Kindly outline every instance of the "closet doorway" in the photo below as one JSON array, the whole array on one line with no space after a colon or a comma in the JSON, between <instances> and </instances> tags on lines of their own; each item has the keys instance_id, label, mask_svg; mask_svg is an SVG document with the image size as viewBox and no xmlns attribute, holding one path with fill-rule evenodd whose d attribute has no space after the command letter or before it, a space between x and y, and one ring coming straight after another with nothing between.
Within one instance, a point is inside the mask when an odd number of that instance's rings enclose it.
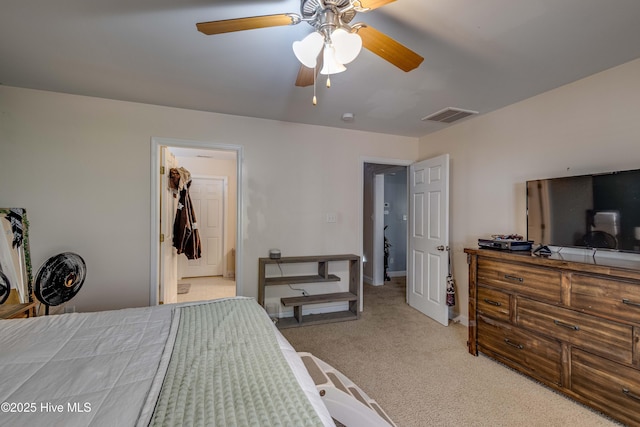
<instances>
[{"instance_id":1,"label":"closet doorway","mask_svg":"<svg viewBox=\"0 0 640 427\"><path fill-rule=\"evenodd\" d=\"M363 169L363 255L365 261L363 265L363 281L374 286L382 285L392 277L403 277L407 275L407 245L408 201L407 174L408 166L401 164L391 164L364 162Z\"/></svg>"},{"instance_id":2,"label":"closet doorway","mask_svg":"<svg viewBox=\"0 0 640 427\"><path fill-rule=\"evenodd\" d=\"M152 163L158 167L152 168L156 176L152 178L152 254L158 254L152 258L151 290L150 299L152 305L159 304L206 300L241 295L240 276L241 269L239 229L241 231L241 181L241 147L200 142L156 138L152 139ZM190 261L184 254L178 254L173 245L173 225L179 202L169 188L168 177L170 168L184 168L189 172L191 180L189 190L201 240L201 258Z\"/></svg>"}]
</instances>

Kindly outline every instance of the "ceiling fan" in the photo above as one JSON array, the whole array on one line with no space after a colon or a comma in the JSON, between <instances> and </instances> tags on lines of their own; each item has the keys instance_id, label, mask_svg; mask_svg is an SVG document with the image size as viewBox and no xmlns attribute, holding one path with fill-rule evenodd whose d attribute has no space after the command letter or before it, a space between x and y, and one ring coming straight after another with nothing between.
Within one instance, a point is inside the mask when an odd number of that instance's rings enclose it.
<instances>
[{"instance_id":1,"label":"ceiling fan","mask_svg":"<svg viewBox=\"0 0 640 427\"><path fill-rule=\"evenodd\" d=\"M296 86L308 86L314 84L317 72L327 75L335 74L346 70L344 65L354 60L363 46L367 49L406 72L413 70L421 64L424 58L383 33L364 23L351 24L357 13L371 11L396 0L301 0L300 14L290 13L249 17L198 23L197 30L207 35L279 26L295 25L303 21L314 27L315 31L301 40L293 43L293 50L301 65L296 82Z\"/></svg>"}]
</instances>

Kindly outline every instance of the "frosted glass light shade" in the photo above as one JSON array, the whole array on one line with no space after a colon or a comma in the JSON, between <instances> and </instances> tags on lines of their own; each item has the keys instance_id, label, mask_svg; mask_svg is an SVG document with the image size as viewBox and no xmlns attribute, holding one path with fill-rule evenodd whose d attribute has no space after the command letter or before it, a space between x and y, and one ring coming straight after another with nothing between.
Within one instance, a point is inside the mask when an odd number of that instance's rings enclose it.
<instances>
[{"instance_id":1,"label":"frosted glass light shade","mask_svg":"<svg viewBox=\"0 0 640 427\"><path fill-rule=\"evenodd\" d=\"M325 45L323 56L323 67L320 72L320 74L327 75L337 74L346 70L345 66L337 61L335 57L335 48L331 45Z\"/></svg>"},{"instance_id":2,"label":"frosted glass light shade","mask_svg":"<svg viewBox=\"0 0 640 427\"><path fill-rule=\"evenodd\" d=\"M324 39L323 35L317 32L313 32L300 41L295 41L293 44L293 50L296 57L305 67L312 68L316 66L318 56L324 44Z\"/></svg>"},{"instance_id":3,"label":"frosted glass light shade","mask_svg":"<svg viewBox=\"0 0 640 427\"><path fill-rule=\"evenodd\" d=\"M338 63L347 64L353 61L359 54L362 48L362 39L357 33L350 33L341 28L337 28L331 35L332 42L335 49L335 56Z\"/></svg>"}]
</instances>

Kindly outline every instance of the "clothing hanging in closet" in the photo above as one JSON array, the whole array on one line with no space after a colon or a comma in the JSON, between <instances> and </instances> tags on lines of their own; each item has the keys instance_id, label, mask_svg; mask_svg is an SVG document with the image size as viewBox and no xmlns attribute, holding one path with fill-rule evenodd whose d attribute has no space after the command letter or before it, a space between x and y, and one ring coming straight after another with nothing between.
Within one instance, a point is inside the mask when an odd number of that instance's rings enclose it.
<instances>
[{"instance_id":1,"label":"clothing hanging in closet","mask_svg":"<svg viewBox=\"0 0 640 427\"><path fill-rule=\"evenodd\" d=\"M178 254L184 253L188 259L196 259L201 258L201 244L196 216L193 208L189 191L192 181L189 173L185 168L171 168L169 183L171 189L178 192L179 196L179 201L174 222L173 235L173 245L177 250Z\"/></svg>"}]
</instances>

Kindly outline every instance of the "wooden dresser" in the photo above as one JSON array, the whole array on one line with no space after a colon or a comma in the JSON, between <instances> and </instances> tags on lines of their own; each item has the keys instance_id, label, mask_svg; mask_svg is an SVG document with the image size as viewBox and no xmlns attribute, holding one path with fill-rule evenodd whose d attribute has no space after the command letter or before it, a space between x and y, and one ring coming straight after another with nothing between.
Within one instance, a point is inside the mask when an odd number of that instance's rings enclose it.
<instances>
[{"instance_id":1,"label":"wooden dresser","mask_svg":"<svg viewBox=\"0 0 640 427\"><path fill-rule=\"evenodd\" d=\"M565 255L542 258L524 254L481 249L465 249L469 263L469 353L476 355L480 352L626 424L640 426L640 265L636 263L599 259L595 263L592 257L575 256L569 261Z\"/></svg>"}]
</instances>

